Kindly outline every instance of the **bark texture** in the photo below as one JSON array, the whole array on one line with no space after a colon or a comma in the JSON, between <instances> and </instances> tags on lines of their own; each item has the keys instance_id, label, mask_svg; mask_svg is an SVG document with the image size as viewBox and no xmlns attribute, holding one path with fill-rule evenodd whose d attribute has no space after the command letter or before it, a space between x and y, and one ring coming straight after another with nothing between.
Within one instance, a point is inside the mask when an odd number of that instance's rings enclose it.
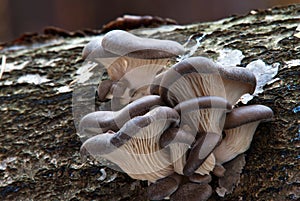
<instances>
[{"instance_id":1,"label":"bark texture","mask_svg":"<svg viewBox=\"0 0 300 201\"><path fill-rule=\"evenodd\" d=\"M118 173L91 160L86 163L82 163L79 154L81 142L76 133L73 112L81 109L72 106L72 99L76 82L76 70L83 66L84 62L81 58L81 53L83 46L96 36L90 36L100 31L88 31L73 33L68 33L62 30L49 29L43 34L37 34L25 35L12 43L3 44L0 48L0 54L7 57L5 70L0 81L0 145L0 200L146 200L145 192L146 182L136 181L122 173ZM203 36L193 56L200 55L217 58L220 50L227 48L240 50L245 56L240 65L245 66L252 61L260 59L269 64L279 63L279 70L276 81L266 86L263 93L253 99L249 104L257 103L267 105L273 109L275 116L272 121L260 124L255 134L251 147L246 153L246 165L242 173L239 186L231 194L221 198L214 194L210 200L295 200L300 199L300 156L299 97L300 47L299 28L296 30L300 23L300 5L292 5L285 7L275 8L262 11L253 11L244 16L234 16L214 22L202 23L176 27L172 25L148 29L141 28L131 31L136 34L147 37L175 40L183 44L190 38L191 43ZM97 76L85 86L96 84L101 78ZM95 96L89 97L81 94L78 98L93 99Z\"/></svg>"}]
</instances>

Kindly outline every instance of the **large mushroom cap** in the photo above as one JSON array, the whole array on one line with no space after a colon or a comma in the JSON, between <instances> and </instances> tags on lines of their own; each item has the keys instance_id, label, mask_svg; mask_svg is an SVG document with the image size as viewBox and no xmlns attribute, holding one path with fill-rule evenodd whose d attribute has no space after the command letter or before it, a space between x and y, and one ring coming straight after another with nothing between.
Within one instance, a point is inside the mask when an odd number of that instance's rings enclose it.
<instances>
[{"instance_id":1,"label":"large mushroom cap","mask_svg":"<svg viewBox=\"0 0 300 201\"><path fill-rule=\"evenodd\" d=\"M90 113L83 117L79 125L79 131L80 135L86 137L90 137L102 133L106 132L110 130L117 132L127 121L134 117L146 114L148 112L155 107L158 106L165 105L162 101L159 96L153 95L148 95L150 96L145 96L129 104L121 110L115 112L113 111L98 111Z\"/></svg>"},{"instance_id":2,"label":"large mushroom cap","mask_svg":"<svg viewBox=\"0 0 300 201\"><path fill-rule=\"evenodd\" d=\"M164 101L169 105L174 106L183 101L202 96L219 96L227 99L229 103L233 105L240 97L242 95L246 93L252 93L256 85L256 81L255 77L251 72L244 68L235 67L225 68L209 59L202 57L193 57L184 60L171 67L164 75L160 84L159 93Z\"/></svg>"},{"instance_id":3,"label":"large mushroom cap","mask_svg":"<svg viewBox=\"0 0 300 201\"><path fill-rule=\"evenodd\" d=\"M258 125L262 120L270 119L273 115L273 111L269 107L261 105L248 105L250 106L245 106L233 109L232 112L227 115L224 127L224 131L226 135L219 146L218 145L214 151L215 156L217 164L222 164L233 159L238 155L246 151L250 146L253 136Z\"/></svg>"},{"instance_id":4,"label":"large mushroom cap","mask_svg":"<svg viewBox=\"0 0 300 201\"><path fill-rule=\"evenodd\" d=\"M173 201L206 201L212 194L212 189L210 185L206 184L187 183L179 187L179 188L175 193L170 196L170 200Z\"/></svg>"},{"instance_id":5,"label":"large mushroom cap","mask_svg":"<svg viewBox=\"0 0 300 201\"><path fill-rule=\"evenodd\" d=\"M203 96L201 97L195 98L182 102L175 106L175 110L181 115L181 126L187 124L192 130L192 132L197 133L211 132L220 133L220 136L223 128L225 117L225 113L231 111L232 106L227 101L227 100L221 97L213 96Z\"/></svg>"},{"instance_id":6,"label":"large mushroom cap","mask_svg":"<svg viewBox=\"0 0 300 201\"><path fill-rule=\"evenodd\" d=\"M164 130L173 124L178 124L179 118L178 113L173 109L166 107L156 107L145 115L136 117L128 121L117 133L110 134L100 134L89 139L82 145L81 149L83 154L89 153L95 157L103 158L109 160L117 165L132 178L143 180L147 180L153 182L161 178L163 178L173 173L173 170L167 150L159 148L159 139Z\"/></svg>"},{"instance_id":7,"label":"large mushroom cap","mask_svg":"<svg viewBox=\"0 0 300 201\"><path fill-rule=\"evenodd\" d=\"M183 54L184 50L183 46L178 43L174 41L166 40L162 40L146 38L141 38L130 33L125 31L119 30L114 30L107 33L103 38L102 45L105 50L115 54L123 56L126 55L131 57L147 59L153 59L168 58L179 55Z\"/></svg>"},{"instance_id":8,"label":"large mushroom cap","mask_svg":"<svg viewBox=\"0 0 300 201\"><path fill-rule=\"evenodd\" d=\"M235 128L245 124L269 119L273 117L273 113L272 109L266 106L262 105L249 105L247 106L240 107L238 108L234 108L233 111L227 114L225 123L224 128L225 130Z\"/></svg>"},{"instance_id":9,"label":"large mushroom cap","mask_svg":"<svg viewBox=\"0 0 300 201\"><path fill-rule=\"evenodd\" d=\"M82 58L84 59L88 59L92 60L98 58L113 58L118 56L114 54L103 49L102 44L102 38L96 38L92 40L83 48L82 54Z\"/></svg>"}]
</instances>

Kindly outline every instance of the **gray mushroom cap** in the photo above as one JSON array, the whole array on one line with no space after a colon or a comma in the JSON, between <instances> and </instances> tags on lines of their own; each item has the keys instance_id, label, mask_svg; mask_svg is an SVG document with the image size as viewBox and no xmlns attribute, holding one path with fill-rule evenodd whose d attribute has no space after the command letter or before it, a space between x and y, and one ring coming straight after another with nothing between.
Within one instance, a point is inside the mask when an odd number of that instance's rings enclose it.
<instances>
[{"instance_id":1,"label":"gray mushroom cap","mask_svg":"<svg viewBox=\"0 0 300 201\"><path fill-rule=\"evenodd\" d=\"M163 200L164 198L169 196L175 192L178 188L180 184L183 179L183 176L175 173L169 176L158 180L154 183L151 184L147 189L148 198L151 200Z\"/></svg>"},{"instance_id":2,"label":"gray mushroom cap","mask_svg":"<svg viewBox=\"0 0 300 201\"><path fill-rule=\"evenodd\" d=\"M246 151L250 146L254 134L257 127L262 120L266 120L272 118L273 112L269 107L261 105L249 105L233 109L232 112L227 114L225 123L224 128L225 136L219 146L218 145L214 151L215 158L218 164L222 164L233 159L238 155Z\"/></svg>"},{"instance_id":3,"label":"gray mushroom cap","mask_svg":"<svg viewBox=\"0 0 300 201\"><path fill-rule=\"evenodd\" d=\"M233 111L227 114L224 127L225 130L234 128L250 123L269 119L273 117L273 113L272 109L266 106L262 105L250 105L241 107L238 108L234 108Z\"/></svg>"},{"instance_id":4,"label":"gray mushroom cap","mask_svg":"<svg viewBox=\"0 0 300 201\"><path fill-rule=\"evenodd\" d=\"M210 185L206 184L187 183L180 186L180 187L175 193L170 196L170 200L173 201L206 201L212 194L212 189Z\"/></svg>"},{"instance_id":5,"label":"gray mushroom cap","mask_svg":"<svg viewBox=\"0 0 300 201\"><path fill-rule=\"evenodd\" d=\"M83 48L82 54L82 58L85 59L87 59L92 60L96 58L111 58L119 56L103 49L102 44L102 38L96 38L92 40Z\"/></svg>"},{"instance_id":6,"label":"gray mushroom cap","mask_svg":"<svg viewBox=\"0 0 300 201\"><path fill-rule=\"evenodd\" d=\"M183 46L178 43L174 41L166 40L162 40L146 38L142 38L134 35L128 32L120 30L114 30L107 33L104 37L102 41L102 45L105 50L110 52L114 54L123 56L126 55L131 57L147 59L153 59L168 58L179 55L183 54L184 50Z\"/></svg>"},{"instance_id":7,"label":"gray mushroom cap","mask_svg":"<svg viewBox=\"0 0 300 201\"><path fill-rule=\"evenodd\" d=\"M79 127L79 131L80 135L86 137L90 137L102 133L106 132L110 130L117 132L127 121L134 117L146 114L149 111L155 107L158 106L164 105L160 97L155 95L150 95L141 98L129 104L122 109L116 112L112 111L98 111L90 113L83 117L80 122Z\"/></svg>"},{"instance_id":8,"label":"gray mushroom cap","mask_svg":"<svg viewBox=\"0 0 300 201\"><path fill-rule=\"evenodd\" d=\"M207 58L201 57L193 57L184 60L171 67L164 75L160 84L159 93L164 101L170 106L174 106L183 101L202 96L219 96L227 99L229 103L233 105L244 93L251 93L254 91L256 84L255 76L248 69L236 67L224 68L218 64Z\"/></svg>"},{"instance_id":9,"label":"gray mushroom cap","mask_svg":"<svg viewBox=\"0 0 300 201\"><path fill-rule=\"evenodd\" d=\"M160 106L162 107L157 107L142 116L138 116L130 120L117 132L112 134L106 133L97 135L85 141L80 149L83 156L88 153L97 158L103 158L109 160L117 165L132 178L154 182L159 179L167 176L173 173L173 170L167 150L159 148L159 139L164 130L174 124L178 124L179 116L175 110L171 108Z\"/></svg>"},{"instance_id":10,"label":"gray mushroom cap","mask_svg":"<svg viewBox=\"0 0 300 201\"><path fill-rule=\"evenodd\" d=\"M227 100L221 97L213 96L203 96L184 101L175 106L174 108L181 116L181 127L185 124L189 125L192 130L192 132L197 133L211 132L220 133L223 129L225 118L225 113L231 111L232 105L227 102Z\"/></svg>"}]
</instances>

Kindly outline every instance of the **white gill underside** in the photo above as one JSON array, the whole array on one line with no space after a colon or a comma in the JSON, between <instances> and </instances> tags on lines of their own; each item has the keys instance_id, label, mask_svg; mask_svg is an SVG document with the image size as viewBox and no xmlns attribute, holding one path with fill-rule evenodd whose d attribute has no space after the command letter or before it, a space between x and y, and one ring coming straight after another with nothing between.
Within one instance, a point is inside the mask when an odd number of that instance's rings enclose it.
<instances>
[{"instance_id":1,"label":"white gill underside","mask_svg":"<svg viewBox=\"0 0 300 201\"><path fill-rule=\"evenodd\" d=\"M218 96L226 98L226 95L224 86L221 77L217 74L205 74L191 73L180 78L169 87L170 94L172 94L169 99L170 99L173 104L194 98L202 96Z\"/></svg>"},{"instance_id":2,"label":"white gill underside","mask_svg":"<svg viewBox=\"0 0 300 201\"><path fill-rule=\"evenodd\" d=\"M167 149L160 149L158 142L159 137L165 129L165 128L169 126L169 123L164 121L158 121L151 124L151 129L150 126L144 128L134 137L130 140L124 145L119 148L115 151L103 156L105 158L115 163L125 172L134 179L145 180L152 182L156 181L156 180L167 176L173 173L173 169L169 153Z\"/></svg>"},{"instance_id":3,"label":"white gill underside","mask_svg":"<svg viewBox=\"0 0 300 201\"><path fill-rule=\"evenodd\" d=\"M188 145L181 143L175 143L177 144L172 144L169 146L170 150L171 158L171 162L173 163L173 167L175 172L181 175L183 175L183 169L186 163L187 157L187 150L189 149L189 145ZM207 158L203 163L195 172L196 173L203 175L209 174L213 169L215 165L215 158L213 154L210 154Z\"/></svg>"},{"instance_id":4,"label":"white gill underside","mask_svg":"<svg viewBox=\"0 0 300 201\"><path fill-rule=\"evenodd\" d=\"M208 109L203 109L197 110L182 114L181 117L181 121L183 125L186 124L190 127L196 131L203 132L213 132L219 134L221 134L224 125L225 117L225 113L224 109L214 108L210 108Z\"/></svg>"},{"instance_id":5,"label":"white gill underside","mask_svg":"<svg viewBox=\"0 0 300 201\"><path fill-rule=\"evenodd\" d=\"M259 122L253 122L233 129L225 130L226 135L219 146L215 149L213 153L215 154L217 164L222 164L233 159L234 158L238 155L245 152L250 146L254 134Z\"/></svg>"},{"instance_id":6,"label":"white gill underside","mask_svg":"<svg viewBox=\"0 0 300 201\"><path fill-rule=\"evenodd\" d=\"M124 75L130 71L135 68L138 68L142 66L147 66L150 68L154 68L164 69L168 62L168 59L142 59L124 56L120 56L120 57L112 59L106 59L100 60L104 65L107 70L109 76L111 80L116 81L120 80ZM144 74L143 77L145 77L150 76Z\"/></svg>"},{"instance_id":7,"label":"white gill underside","mask_svg":"<svg viewBox=\"0 0 300 201\"><path fill-rule=\"evenodd\" d=\"M165 66L157 64L149 64L147 65L141 64L141 66L137 66L136 68L132 68L121 77L118 82L124 83L126 88L123 94L118 94L117 97L120 97L120 101L122 105L128 104L128 103L144 96L150 94L150 86L153 82L155 78L155 76L166 69ZM113 97L115 96L113 92Z\"/></svg>"},{"instance_id":8,"label":"white gill underside","mask_svg":"<svg viewBox=\"0 0 300 201\"><path fill-rule=\"evenodd\" d=\"M214 154L211 153L206 159L203 163L203 164L194 172L199 174L202 175L208 175L214 168L216 163L215 159Z\"/></svg>"}]
</instances>

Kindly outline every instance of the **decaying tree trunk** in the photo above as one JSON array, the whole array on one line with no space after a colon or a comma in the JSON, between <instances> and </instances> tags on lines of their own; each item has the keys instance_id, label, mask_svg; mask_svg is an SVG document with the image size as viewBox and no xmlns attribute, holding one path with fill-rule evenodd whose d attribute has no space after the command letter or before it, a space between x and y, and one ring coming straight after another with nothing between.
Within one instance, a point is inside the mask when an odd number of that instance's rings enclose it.
<instances>
[{"instance_id":1,"label":"decaying tree trunk","mask_svg":"<svg viewBox=\"0 0 300 201\"><path fill-rule=\"evenodd\" d=\"M145 191L146 182L136 181L121 173L116 172L93 162L82 163L79 154L81 142L76 134L72 112L72 91L76 85L76 70L82 66L81 52L84 45L93 38L96 31L79 32L71 34L63 31L49 29L44 35L26 35L12 43L0 46L0 54L7 56L4 72L0 80L0 121L1 125L0 136L0 200L146 200ZM191 37L190 41L194 42L201 37L201 40L192 56L203 55L216 59L222 49L241 50L244 56L239 66L245 66L252 61L259 59L270 65L279 62L279 71L274 82L265 86L264 91L252 100L248 104L260 103L268 106L273 109L275 116L270 122L262 123L257 130L250 149L246 153L246 165L241 176L240 183L233 193L222 198L214 194L210 200L294 200L300 199L300 154L299 100L300 44L299 31L300 17L300 4L260 11L253 11L247 15L231 17L215 22L202 23L185 26L166 26L157 28L132 30L136 34L148 37L174 40L183 44ZM2 56L2 63L6 60Z\"/></svg>"}]
</instances>

